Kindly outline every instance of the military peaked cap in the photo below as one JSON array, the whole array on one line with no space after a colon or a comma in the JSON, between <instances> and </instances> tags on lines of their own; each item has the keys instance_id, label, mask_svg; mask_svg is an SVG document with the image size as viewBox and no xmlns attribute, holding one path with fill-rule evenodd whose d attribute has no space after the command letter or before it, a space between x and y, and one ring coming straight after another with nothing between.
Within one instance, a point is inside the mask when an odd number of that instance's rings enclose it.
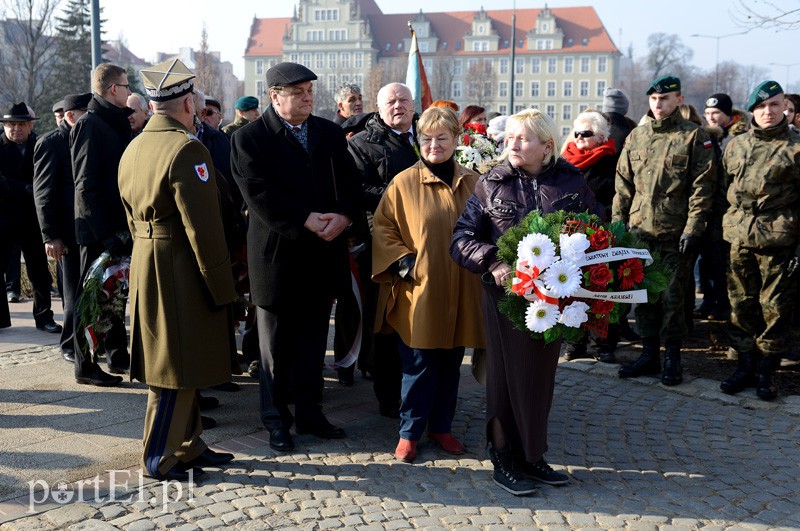
<instances>
[{"instance_id":1,"label":"military peaked cap","mask_svg":"<svg viewBox=\"0 0 800 531\"><path fill-rule=\"evenodd\" d=\"M149 98L153 101L165 101L177 98L189 93L193 92L193 85L194 73L183 63L178 59L164 62L140 71L145 90Z\"/></svg>"}]
</instances>

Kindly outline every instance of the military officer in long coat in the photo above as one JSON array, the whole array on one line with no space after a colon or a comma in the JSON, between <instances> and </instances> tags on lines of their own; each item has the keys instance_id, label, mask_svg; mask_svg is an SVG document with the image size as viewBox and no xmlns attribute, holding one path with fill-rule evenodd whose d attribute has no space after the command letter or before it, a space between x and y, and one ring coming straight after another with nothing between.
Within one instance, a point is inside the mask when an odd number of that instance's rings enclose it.
<instances>
[{"instance_id":1,"label":"military officer in long coat","mask_svg":"<svg viewBox=\"0 0 800 531\"><path fill-rule=\"evenodd\" d=\"M202 466L217 466L231 460L233 455L213 452L200 438L202 428L195 390L227 382L230 376L229 335L232 331L228 306L235 298L231 269L221 221L214 168L209 152L190 132L194 117L193 74L182 62L174 60L143 70L141 74L154 114L142 132L127 148L120 163L119 186L130 229L134 239L130 278L131 344L131 376L147 384L149 388L144 434L143 464L146 474L159 479L189 480L202 474Z\"/></svg>"}]
</instances>

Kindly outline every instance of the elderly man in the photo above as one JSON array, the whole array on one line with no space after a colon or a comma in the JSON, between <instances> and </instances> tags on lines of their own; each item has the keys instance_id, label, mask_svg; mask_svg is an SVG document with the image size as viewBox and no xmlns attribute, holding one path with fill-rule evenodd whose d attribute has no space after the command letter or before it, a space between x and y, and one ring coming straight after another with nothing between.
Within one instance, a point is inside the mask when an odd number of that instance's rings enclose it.
<instances>
[{"instance_id":1,"label":"elderly man","mask_svg":"<svg viewBox=\"0 0 800 531\"><path fill-rule=\"evenodd\" d=\"M60 126L64 118L65 114L64 103L66 102L62 99L53 104L52 109L56 123L56 127Z\"/></svg>"},{"instance_id":2,"label":"elderly man","mask_svg":"<svg viewBox=\"0 0 800 531\"><path fill-rule=\"evenodd\" d=\"M390 83L379 90L377 97L378 111L367 121L365 129L349 139L349 147L359 171L364 200L362 207L371 218L386 188L395 175L415 164L419 160L414 146L415 138L414 125L415 121L414 102L409 88L401 83ZM378 292L377 285L366 281L366 293L363 316L362 366L369 366L373 376L374 390L379 403L379 410L382 415L393 418L399 418L401 382L402 377L400 356L397 350L397 337L393 334L372 334ZM359 267L362 278L369 279L371 274L371 251L368 247L359 258ZM367 236L366 243L370 247L371 243Z\"/></svg>"},{"instance_id":3,"label":"elderly man","mask_svg":"<svg viewBox=\"0 0 800 531\"><path fill-rule=\"evenodd\" d=\"M638 305L636 309L637 327L643 339L642 354L636 361L619 369L618 376L625 378L661 372L661 384L672 386L682 383L681 352L682 340L688 333L684 300L684 292L699 246L700 238L706 228L706 216L711 208L717 184L713 144L708 135L700 126L682 118L679 108L683 101L680 79L667 75L653 81L647 91L650 109L648 115L651 119L633 130L626 141L617 164L612 219L622 221L647 244L650 249L661 256L663 264L674 272L667 288L656 302ZM663 372L660 363L660 349L662 338L665 342Z\"/></svg>"},{"instance_id":4,"label":"elderly man","mask_svg":"<svg viewBox=\"0 0 800 531\"><path fill-rule=\"evenodd\" d=\"M233 454L213 452L200 438L202 428L196 394L196 389L228 381L230 376L228 352L232 330L228 305L235 297L219 209L214 166L208 151L192 133L195 116L193 92L193 74L181 61L169 61L141 71L142 80L153 107L154 116L121 157L119 175L120 194L134 242L130 281L132 377L147 384L149 388L144 434L142 464L147 474L155 479L192 480L203 474L202 466L219 466L233 459Z\"/></svg>"},{"instance_id":5,"label":"elderly man","mask_svg":"<svg viewBox=\"0 0 800 531\"><path fill-rule=\"evenodd\" d=\"M261 352L261 418L270 433L272 448L288 452L295 447L288 429L295 420L297 433L311 433L321 438L343 438L344 431L330 423L322 412L323 366L331 307L334 299L349 288L349 263L347 243L342 233L359 213L359 192L355 169L342 129L329 121L312 115L314 101L312 81L318 78L310 69L296 63L284 62L270 68L266 74L271 104L259 118L243 127L232 138L232 172L242 192L250 214L248 233L248 255L252 299L257 308L257 322ZM287 406L293 401L296 406L294 420Z\"/></svg>"},{"instance_id":6,"label":"elderly man","mask_svg":"<svg viewBox=\"0 0 800 531\"><path fill-rule=\"evenodd\" d=\"M252 96L242 96L236 100L234 105L235 115L235 121L222 128L222 132L231 137L233 133L245 125L255 120L259 117L259 103L258 99Z\"/></svg>"},{"instance_id":7,"label":"elderly man","mask_svg":"<svg viewBox=\"0 0 800 531\"><path fill-rule=\"evenodd\" d=\"M13 222L13 229L8 237L12 243L19 245L25 260L26 270L34 291L33 313L36 328L51 333L62 333L62 327L54 322L51 307L51 279L34 202L33 193L33 176L34 172L33 157L36 137L32 132L35 118L25 103L21 102L14 105L4 113L1 119L4 131L0 138L0 172L7 180L9 191L9 208ZM5 272L9 258L7 253L0 257L0 272ZM16 256L14 265L19 266L19 258Z\"/></svg>"},{"instance_id":8,"label":"elderly man","mask_svg":"<svg viewBox=\"0 0 800 531\"><path fill-rule=\"evenodd\" d=\"M137 93L131 93L127 99L126 106L133 111L128 117L132 132L132 137L138 135L144 128L150 116L150 108L145 98L141 95Z\"/></svg>"},{"instance_id":9,"label":"elderly man","mask_svg":"<svg viewBox=\"0 0 800 531\"><path fill-rule=\"evenodd\" d=\"M126 70L116 65L105 63L95 69L92 79L93 96L87 107L87 112L75 124L70 133L70 147L75 187L75 221L77 242L80 246L81 266L81 281L85 278L93 262L106 250L113 257L130 256L131 238L120 199L117 176L120 157L132 138L128 116L131 111L126 106L130 90ZM111 386L120 384L123 378L106 374L93 359L83 330L75 330L75 374L77 383L100 386ZM112 319L112 327L105 340L106 356L110 372L123 373L129 369L124 313ZM80 297L82 290L80 282L76 298Z\"/></svg>"},{"instance_id":10,"label":"elderly man","mask_svg":"<svg viewBox=\"0 0 800 531\"><path fill-rule=\"evenodd\" d=\"M74 363L74 308L80 273L80 255L74 229L74 184L69 145L70 129L85 112L92 95L86 93L66 96L62 102L64 119L55 130L41 137L37 142L33 153L34 173L33 190L36 209L46 254L57 262L60 273L59 277L64 315L64 324L60 341L62 355L66 361Z\"/></svg>"},{"instance_id":11,"label":"elderly man","mask_svg":"<svg viewBox=\"0 0 800 531\"><path fill-rule=\"evenodd\" d=\"M358 85L351 83L343 83L337 90L335 94L335 99L337 106L337 113L333 121L340 125L350 118L363 112L363 102L361 90Z\"/></svg>"},{"instance_id":12,"label":"elderly man","mask_svg":"<svg viewBox=\"0 0 800 531\"><path fill-rule=\"evenodd\" d=\"M800 232L800 135L789 128L788 120L783 113L785 107L783 89L776 81L766 81L756 86L750 97L747 110L753 114L753 127L748 133L736 136L728 145L723 158L725 179L730 182L727 197L730 205L723 219L723 236L731 245L728 290L732 308L730 337L732 346L738 352L738 366L733 375L721 383L722 392L734 394L755 383L757 396L763 400L773 400L778 395L773 375L788 347L787 342L792 323L797 289L796 279L792 278L798 263L797 251Z\"/></svg>"},{"instance_id":13,"label":"elderly man","mask_svg":"<svg viewBox=\"0 0 800 531\"><path fill-rule=\"evenodd\" d=\"M205 104L205 123L213 129L218 130L223 117L220 103L217 99L206 97Z\"/></svg>"}]
</instances>

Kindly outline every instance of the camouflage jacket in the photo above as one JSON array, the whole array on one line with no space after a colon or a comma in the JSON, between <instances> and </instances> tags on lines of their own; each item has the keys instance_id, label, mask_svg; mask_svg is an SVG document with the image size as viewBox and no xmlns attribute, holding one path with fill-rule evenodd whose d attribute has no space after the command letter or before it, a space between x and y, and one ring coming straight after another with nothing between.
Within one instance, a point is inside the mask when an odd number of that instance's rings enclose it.
<instances>
[{"instance_id":1,"label":"camouflage jacket","mask_svg":"<svg viewBox=\"0 0 800 531\"><path fill-rule=\"evenodd\" d=\"M762 129L755 126L747 133L734 138L728 145L723 158L726 180L730 182L727 198L730 205L723 219L723 236L726 241L743 246L760 248L767 247L796 246L800 237L800 133L792 132L785 119L781 124L767 129Z\"/></svg>"},{"instance_id":2,"label":"camouflage jacket","mask_svg":"<svg viewBox=\"0 0 800 531\"><path fill-rule=\"evenodd\" d=\"M625 222L631 231L647 238L665 240L677 240L683 232L699 237L706 229L706 215L711 209L717 184L717 177L713 145L708 134L699 126L682 118L677 111L663 120L650 120L634 129L626 141L616 168L615 194L612 210L612 219Z\"/></svg>"}]
</instances>

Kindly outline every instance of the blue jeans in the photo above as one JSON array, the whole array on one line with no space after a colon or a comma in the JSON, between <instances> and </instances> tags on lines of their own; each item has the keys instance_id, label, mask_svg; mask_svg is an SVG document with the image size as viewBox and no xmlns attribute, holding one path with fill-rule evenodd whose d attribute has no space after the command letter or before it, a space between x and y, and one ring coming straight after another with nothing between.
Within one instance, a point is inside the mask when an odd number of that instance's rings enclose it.
<instances>
[{"instance_id":1,"label":"blue jeans","mask_svg":"<svg viewBox=\"0 0 800 531\"><path fill-rule=\"evenodd\" d=\"M398 348L402 363L402 388L401 393L402 401L400 411L401 423L399 433L401 438L417 442L422 436L427 425L428 431L432 433L450 433L452 421L455 414L460 376L460 368L464 355L464 346L450 349L413 349L398 339Z\"/></svg>"}]
</instances>

